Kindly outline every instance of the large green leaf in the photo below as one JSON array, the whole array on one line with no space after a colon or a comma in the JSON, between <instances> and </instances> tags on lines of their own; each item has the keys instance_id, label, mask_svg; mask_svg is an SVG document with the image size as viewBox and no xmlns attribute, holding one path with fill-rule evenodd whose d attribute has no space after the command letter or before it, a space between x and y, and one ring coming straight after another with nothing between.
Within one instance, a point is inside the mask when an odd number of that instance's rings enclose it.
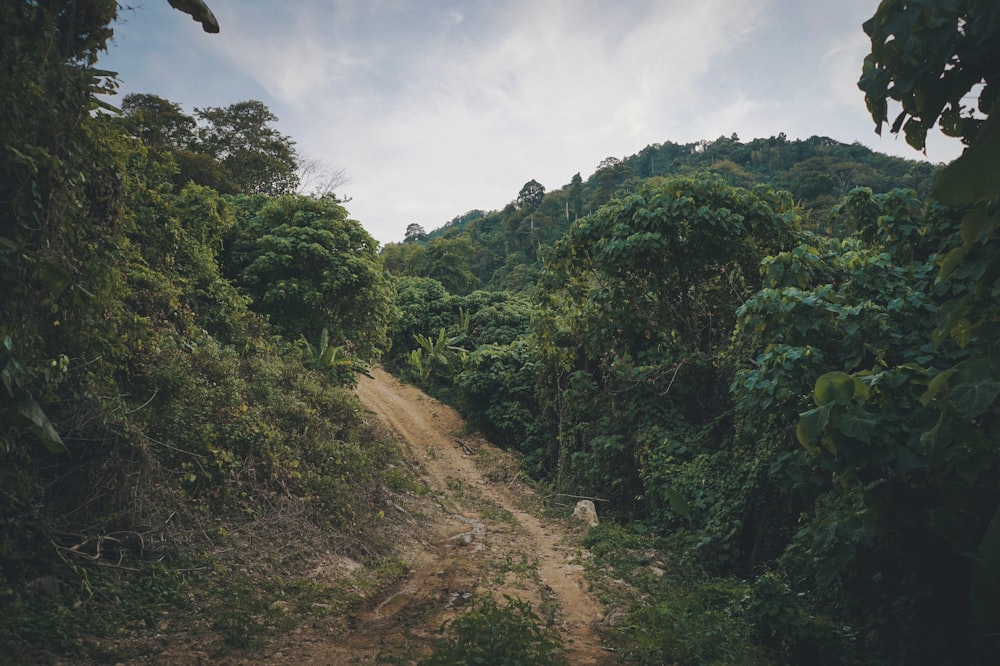
<instances>
[{"instance_id":1,"label":"large green leaf","mask_svg":"<svg viewBox=\"0 0 1000 666\"><path fill-rule=\"evenodd\" d=\"M35 401L29 398L21 401L18 407L18 413L30 422L31 428L51 453L67 453L68 450L55 428L39 404Z\"/></svg>"},{"instance_id":2,"label":"large green leaf","mask_svg":"<svg viewBox=\"0 0 1000 666\"><path fill-rule=\"evenodd\" d=\"M980 381L958 384L952 388L951 397L957 411L963 416L970 418L976 418L987 411L1000 393L1000 382L996 379L985 379Z\"/></svg>"},{"instance_id":3,"label":"large green leaf","mask_svg":"<svg viewBox=\"0 0 1000 666\"><path fill-rule=\"evenodd\" d=\"M844 405L848 404L856 397L867 398L869 394L867 386L862 382L853 376L840 371L826 373L817 379L814 390L814 401L819 406L824 406L833 403Z\"/></svg>"},{"instance_id":4,"label":"large green leaf","mask_svg":"<svg viewBox=\"0 0 1000 666\"><path fill-rule=\"evenodd\" d=\"M1000 155L1000 114L992 114L980 127L973 143L964 151L963 155L946 167L937 181L932 196L943 204L959 207L992 199L1000 188L1000 169L997 164L997 155Z\"/></svg>"},{"instance_id":5,"label":"large green leaf","mask_svg":"<svg viewBox=\"0 0 1000 666\"><path fill-rule=\"evenodd\" d=\"M682 517L687 518L691 515L691 509L690 505L682 495L672 488L668 488L664 491L669 501L672 510Z\"/></svg>"},{"instance_id":6,"label":"large green leaf","mask_svg":"<svg viewBox=\"0 0 1000 666\"><path fill-rule=\"evenodd\" d=\"M801 414L799 420L796 430L796 435L799 442L806 450L812 453L818 453L819 449L815 444L815 439L822 434L829 422L830 414L830 408L828 405L815 408Z\"/></svg>"},{"instance_id":7,"label":"large green leaf","mask_svg":"<svg viewBox=\"0 0 1000 666\"><path fill-rule=\"evenodd\" d=\"M856 415L849 415L841 420L839 424L839 430L845 435L852 438L866 443L870 443L877 424L876 420L870 416Z\"/></svg>"},{"instance_id":8,"label":"large green leaf","mask_svg":"<svg viewBox=\"0 0 1000 666\"><path fill-rule=\"evenodd\" d=\"M960 225L960 232L964 247L968 247L978 242L985 242L991 234L993 229L993 224L988 212L988 208L985 203L980 203L972 208L965 216Z\"/></svg>"},{"instance_id":9,"label":"large green leaf","mask_svg":"<svg viewBox=\"0 0 1000 666\"><path fill-rule=\"evenodd\" d=\"M968 418L976 418L985 413L992 405L1000 393L1000 374L996 362L991 363L989 359L978 359L974 358L965 361L954 367L955 373L950 379L951 386L950 399L956 410L961 415Z\"/></svg>"}]
</instances>

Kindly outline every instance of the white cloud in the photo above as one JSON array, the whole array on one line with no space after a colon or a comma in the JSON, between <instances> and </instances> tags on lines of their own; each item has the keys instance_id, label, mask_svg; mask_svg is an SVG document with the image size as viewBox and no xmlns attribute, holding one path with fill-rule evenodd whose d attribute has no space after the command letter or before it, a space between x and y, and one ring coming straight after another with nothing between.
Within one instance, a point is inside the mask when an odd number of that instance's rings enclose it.
<instances>
[{"instance_id":1,"label":"white cloud","mask_svg":"<svg viewBox=\"0 0 1000 666\"><path fill-rule=\"evenodd\" d=\"M303 153L348 171L351 212L381 241L400 240L410 221L432 228L471 208L499 208L513 199L524 182L534 177L550 189L561 187L578 171L587 177L605 156L633 154L649 143L709 140L736 132L744 140L786 132L791 138L822 134L844 141L860 140L881 150L918 158L902 141L875 138L856 82L867 44L859 25L874 9L872 0L812 4L793 0L513 0L507 2L415 0L211 0L223 28L221 35L205 36L186 20L160 24L139 15L120 58L127 63L129 89L160 93L185 105L222 105L245 99L263 99L280 118L279 130L293 137ZM958 151L938 152L934 141L928 151L933 159L950 159ZM159 3L147 13L163 19L170 10Z\"/></svg>"},{"instance_id":2,"label":"white cloud","mask_svg":"<svg viewBox=\"0 0 1000 666\"><path fill-rule=\"evenodd\" d=\"M293 11L276 13L263 19L250 13L237 13L229 16L228 27L211 45L244 74L254 79L279 103L293 105L306 103L346 78L352 71L367 66L364 58L325 35L325 25L330 17L317 21L304 11L295 12L293 6L288 5Z\"/></svg>"},{"instance_id":3,"label":"white cloud","mask_svg":"<svg viewBox=\"0 0 1000 666\"><path fill-rule=\"evenodd\" d=\"M371 132L359 136L349 125L328 126L325 140L348 151L352 182L353 208L363 220L376 199L385 217L422 214L429 216L418 220L396 218L394 229L379 237L393 239L413 220L431 228L472 207L500 207L513 198L524 181L534 177L551 189L565 184L576 170L586 174L604 157L637 150L647 143L664 140L666 132L679 126L685 107L696 101L714 56L734 47L751 32L761 10L748 4L742 10L720 0L698 3L652 3L648 13L622 11L622 4L590 3L584 11L579 3L525 3L509 6L485 32L468 16L461 27L479 31L477 41L466 40L461 31L443 36L450 41L429 46L421 56L406 63L407 85L393 103L381 108L364 107ZM746 113L747 98L738 98L729 114ZM432 202L416 207L407 193L412 190ZM368 169L363 163L379 163L378 169Z\"/></svg>"},{"instance_id":4,"label":"white cloud","mask_svg":"<svg viewBox=\"0 0 1000 666\"><path fill-rule=\"evenodd\" d=\"M829 96L826 101L826 105L842 105L857 111L866 112L863 94L857 86L857 82L860 76L863 59L870 49L870 42L864 33L859 30L833 41L823 56L823 65L827 82L827 92Z\"/></svg>"}]
</instances>

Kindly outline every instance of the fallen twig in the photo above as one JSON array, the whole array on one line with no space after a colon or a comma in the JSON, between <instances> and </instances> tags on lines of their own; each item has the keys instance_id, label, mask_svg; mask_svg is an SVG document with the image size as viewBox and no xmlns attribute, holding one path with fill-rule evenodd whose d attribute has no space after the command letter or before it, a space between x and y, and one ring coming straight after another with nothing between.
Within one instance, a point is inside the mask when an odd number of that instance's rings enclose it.
<instances>
[{"instance_id":1,"label":"fallen twig","mask_svg":"<svg viewBox=\"0 0 1000 666\"><path fill-rule=\"evenodd\" d=\"M574 499L583 500L587 500L604 502L608 502L611 500L599 498L584 496L580 496L568 494L560 493L553 493L548 495L543 496L543 499L547 499L553 497L566 497Z\"/></svg>"}]
</instances>

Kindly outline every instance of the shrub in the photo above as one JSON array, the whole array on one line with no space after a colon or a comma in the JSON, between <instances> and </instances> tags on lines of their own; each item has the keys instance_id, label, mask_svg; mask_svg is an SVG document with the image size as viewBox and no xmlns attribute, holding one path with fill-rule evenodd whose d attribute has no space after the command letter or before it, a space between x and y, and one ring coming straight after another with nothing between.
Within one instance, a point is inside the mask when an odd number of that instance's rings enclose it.
<instances>
[{"instance_id":1,"label":"shrub","mask_svg":"<svg viewBox=\"0 0 1000 666\"><path fill-rule=\"evenodd\" d=\"M540 620L527 602L504 595L505 604L499 604L490 594L474 599L471 609L445 625L453 636L440 640L434 654L420 662L421 666L544 666L566 664L559 640L550 629L539 627Z\"/></svg>"}]
</instances>

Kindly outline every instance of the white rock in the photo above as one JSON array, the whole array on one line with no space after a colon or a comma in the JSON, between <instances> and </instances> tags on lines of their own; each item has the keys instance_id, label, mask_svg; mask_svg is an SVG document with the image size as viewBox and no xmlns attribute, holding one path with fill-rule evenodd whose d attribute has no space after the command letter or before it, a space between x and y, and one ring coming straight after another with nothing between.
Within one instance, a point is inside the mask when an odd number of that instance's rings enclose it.
<instances>
[{"instance_id":1,"label":"white rock","mask_svg":"<svg viewBox=\"0 0 1000 666\"><path fill-rule=\"evenodd\" d=\"M599 524L599 521L594 503L590 500L580 500L576 505L573 513L573 517L593 527Z\"/></svg>"}]
</instances>

